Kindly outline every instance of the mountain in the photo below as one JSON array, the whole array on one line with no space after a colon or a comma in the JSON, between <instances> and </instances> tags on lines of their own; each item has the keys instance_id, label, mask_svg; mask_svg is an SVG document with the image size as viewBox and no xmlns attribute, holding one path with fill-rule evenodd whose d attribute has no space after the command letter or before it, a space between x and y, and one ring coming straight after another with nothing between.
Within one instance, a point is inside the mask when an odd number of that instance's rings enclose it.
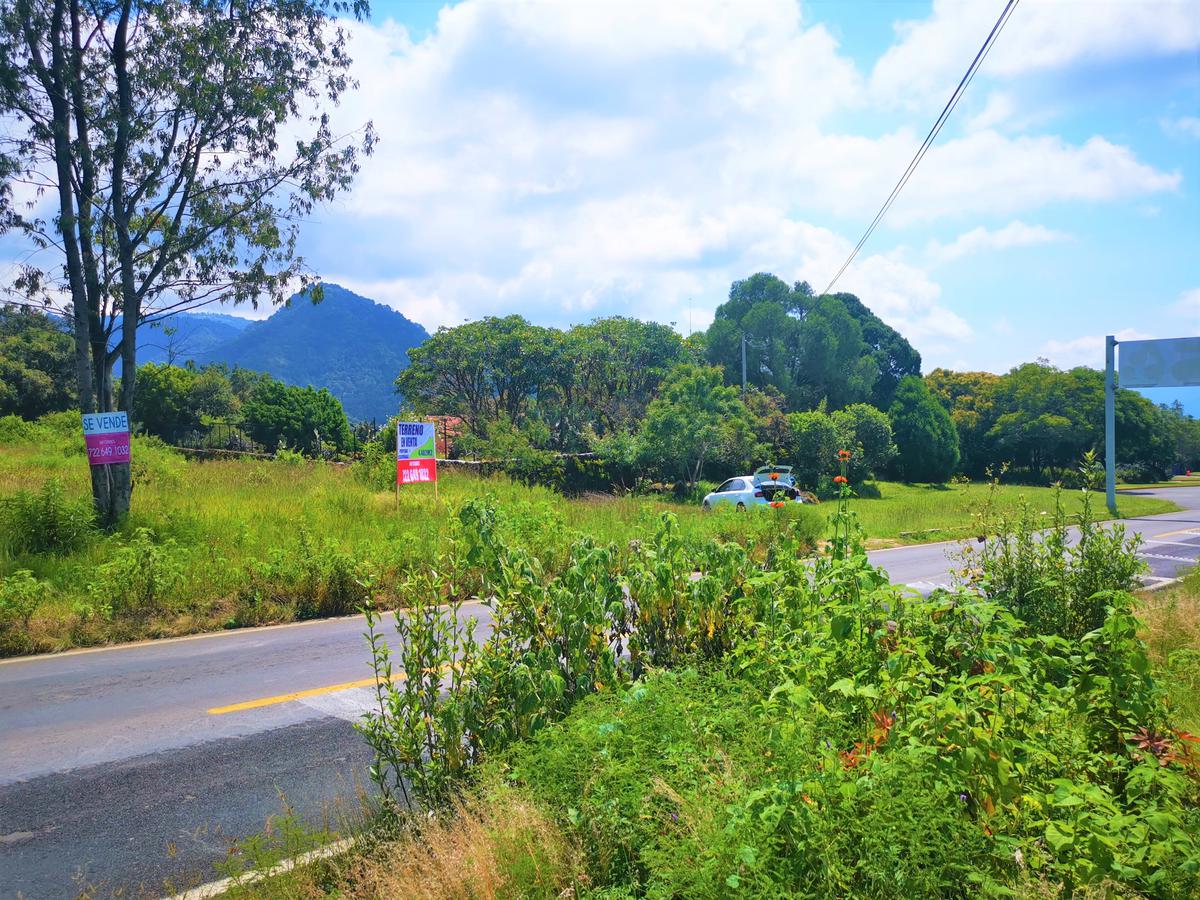
<instances>
[{"instance_id":1,"label":"mountain","mask_svg":"<svg viewBox=\"0 0 1200 900\"><path fill-rule=\"evenodd\" d=\"M351 420L385 419L399 408L394 386L396 376L408 363L407 350L429 338L425 329L394 310L334 284L325 283L323 301L314 305L305 293L295 295L266 320L248 323L217 345L200 352L187 352L181 359L193 359L198 363L224 363L267 373L290 384L328 388L339 399ZM148 332L147 341L154 342L154 331ZM233 317L204 315L204 319ZM210 328L220 323L203 323Z\"/></svg>"},{"instance_id":2,"label":"mountain","mask_svg":"<svg viewBox=\"0 0 1200 900\"><path fill-rule=\"evenodd\" d=\"M252 323L247 319L225 314L205 313L182 313L167 318L160 323L140 327L138 337L138 363L180 362L205 356L232 342ZM118 335L120 326L118 322L116 329Z\"/></svg>"}]
</instances>

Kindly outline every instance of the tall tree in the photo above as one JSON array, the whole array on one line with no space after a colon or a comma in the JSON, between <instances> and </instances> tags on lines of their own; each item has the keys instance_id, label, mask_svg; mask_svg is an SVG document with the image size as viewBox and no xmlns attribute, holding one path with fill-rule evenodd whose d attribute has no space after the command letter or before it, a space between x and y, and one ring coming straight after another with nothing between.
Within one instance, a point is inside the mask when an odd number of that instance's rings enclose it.
<instances>
[{"instance_id":1,"label":"tall tree","mask_svg":"<svg viewBox=\"0 0 1200 900\"><path fill-rule=\"evenodd\" d=\"M944 483L955 470L960 458L958 435L947 411L930 392L924 381L916 376L907 376L900 381L889 414L897 449L895 466L901 478L907 482Z\"/></svg>"},{"instance_id":2,"label":"tall tree","mask_svg":"<svg viewBox=\"0 0 1200 900\"><path fill-rule=\"evenodd\" d=\"M350 87L344 34L334 17L367 14L366 0L292 0L285 2L237 0L0 0L0 113L13 124L0 145L0 179L25 182L54 195L57 210L49 223L11 206L1 210L0 228L19 229L56 261L43 269L25 267L14 288L30 295L70 297L78 402L82 411L133 410L137 379L136 329L208 302L282 302L293 282L311 279L296 251L298 222L315 206L350 185L361 153L370 151L374 138L369 126L351 138L336 135L323 108ZM111 525L128 509L132 490L129 465L93 467L93 493L100 519ZM113 364L122 359L121 396L113 398Z\"/></svg>"},{"instance_id":3,"label":"tall tree","mask_svg":"<svg viewBox=\"0 0 1200 900\"><path fill-rule=\"evenodd\" d=\"M920 373L920 356L903 337L876 317L859 299L850 293L816 297L806 281L790 287L780 279L765 272L733 283L728 300L720 306L706 335L706 360L724 368L726 384L741 384L744 337L746 381L750 387L773 387L782 393L792 409L815 409L823 400L830 409L867 401L884 408L889 405L899 378Z\"/></svg>"},{"instance_id":4,"label":"tall tree","mask_svg":"<svg viewBox=\"0 0 1200 900\"><path fill-rule=\"evenodd\" d=\"M739 466L747 466L754 451L753 423L735 388L723 386L720 369L685 363L676 367L665 380L661 395L651 402L638 436L642 461L652 470L666 477L676 478L693 485L704 475L706 465L716 461Z\"/></svg>"},{"instance_id":5,"label":"tall tree","mask_svg":"<svg viewBox=\"0 0 1200 900\"><path fill-rule=\"evenodd\" d=\"M61 323L35 310L12 306L0 306L0 415L14 414L33 419L46 413L68 409L74 398L73 345L70 336Z\"/></svg>"}]
</instances>

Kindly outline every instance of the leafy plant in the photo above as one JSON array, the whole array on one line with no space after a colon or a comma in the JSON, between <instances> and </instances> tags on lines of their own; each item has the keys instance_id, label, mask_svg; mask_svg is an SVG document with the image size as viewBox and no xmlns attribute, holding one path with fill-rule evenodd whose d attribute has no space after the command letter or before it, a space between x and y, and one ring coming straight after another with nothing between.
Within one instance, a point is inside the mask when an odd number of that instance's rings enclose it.
<instances>
[{"instance_id":1,"label":"leafy plant","mask_svg":"<svg viewBox=\"0 0 1200 900\"><path fill-rule=\"evenodd\" d=\"M185 557L173 540L158 541L153 531L146 528L138 528L128 543L115 549L109 560L97 569L95 579L89 583L88 591L92 606L106 618L121 617L145 618L168 608L186 577L187 566Z\"/></svg>"},{"instance_id":2,"label":"leafy plant","mask_svg":"<svg viewBox=\"0 0 1200 900\"><path fill-rule=\"evenodd\" d=\"M94 512L90 503L85 500L67 496L59 479L50 477L37 491L20 490L0 500L0 523L3 527L4 548L11 554L32 553L66 553L81 547L94 532Z\"/></svg>"}]
</instances>

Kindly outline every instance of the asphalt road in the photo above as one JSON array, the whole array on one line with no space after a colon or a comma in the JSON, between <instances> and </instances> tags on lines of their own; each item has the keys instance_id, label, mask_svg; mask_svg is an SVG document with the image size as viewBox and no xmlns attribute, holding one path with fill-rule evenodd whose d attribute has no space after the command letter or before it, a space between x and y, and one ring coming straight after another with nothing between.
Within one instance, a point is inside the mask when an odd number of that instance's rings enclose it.
<instances>
[{"instance_id":1,"label":"asphalt road","mask_svg":"<svg viewBox=\"0 0 1200 900\"><path fill-rule=\"evenodd\" d=\"M213 864L225 858L232 841L261 831L269 815L282 813L285 803L310 824L337 828L359 814L362 792L369 790L369 752L351 725L371 702L370 671L360 616L0 662L0 899L73 897L86 887L97 896L161 896L217 877ZM1200 560L1200 487L1162 491L1185 511L1125 522L1146 538L1143 554L1151 568L1151 583L1167 580ZM895 580L925 592L948 583L953 543L875 551L871 555ZM484 619L487 610L473 605L466 611Z\"/></svg>"}]
</instances>

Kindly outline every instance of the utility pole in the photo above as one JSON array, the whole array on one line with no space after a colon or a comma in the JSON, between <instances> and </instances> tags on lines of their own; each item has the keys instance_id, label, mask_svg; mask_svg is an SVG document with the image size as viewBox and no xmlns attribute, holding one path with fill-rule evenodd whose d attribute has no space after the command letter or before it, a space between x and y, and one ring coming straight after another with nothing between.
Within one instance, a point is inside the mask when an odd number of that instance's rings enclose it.
<instances>
[{"instance_id":1,"label":"utility pole","mask_svg":"<svg viewBox=\"0 0 1200 900\"><path fill-rule=\"evenodd\" d=\"M746 342L747 344L745 332L741 332L741 374L742 394L744 395L746 391L747 381Z\"/></svg>"}]
</instances>

